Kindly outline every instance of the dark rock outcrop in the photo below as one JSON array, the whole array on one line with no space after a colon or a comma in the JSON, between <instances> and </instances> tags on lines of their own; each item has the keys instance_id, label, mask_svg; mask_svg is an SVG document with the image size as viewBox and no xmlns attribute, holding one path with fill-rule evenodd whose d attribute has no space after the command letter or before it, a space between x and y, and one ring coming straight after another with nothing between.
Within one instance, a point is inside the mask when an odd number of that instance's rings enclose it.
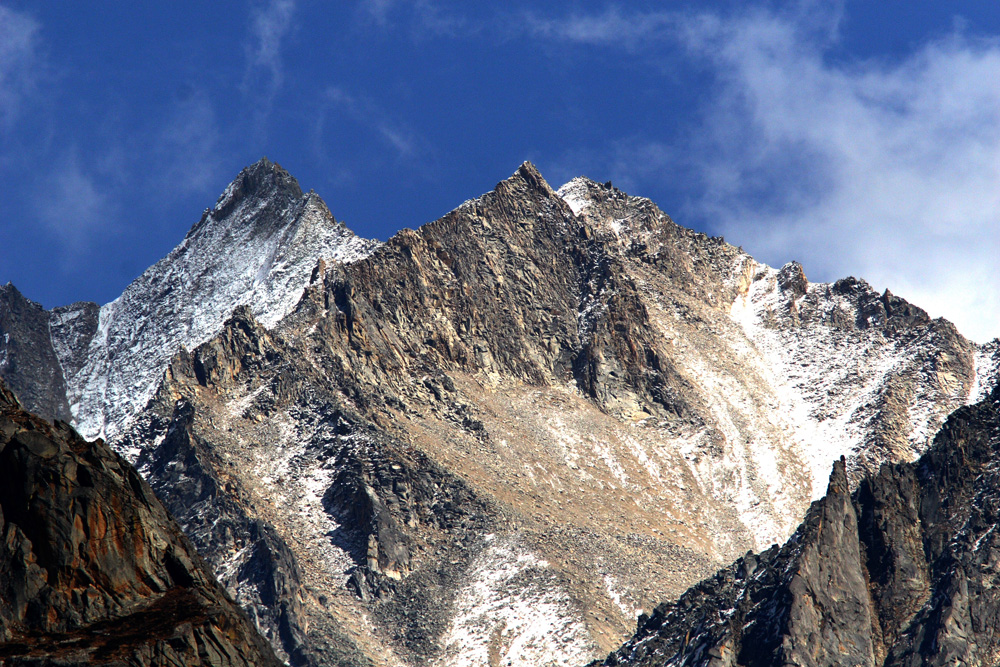
<instances>
[{"instance_id":1,"label":"dark rock outcrop","mask_svg":"<svg viewBox=\"0 0 1000 667\"><path fill-rule=\"evenodd\" d=\"M827 496L813 504L803 524L785 545L747 556L641 620L635 636L601 665L767 666L776 665L875 665L894 666L994 665L1000 657L1000 637L994 632L1000 620L1000 593L994 584L1000 574L1000 539L996 530L1000 516L1000 385L985 401L953 412L926 454L914 463L884 465L877 474L865 476L850 496L843 462L835 465Z\"/></svg>"},{"instance_id":2,"label":"dark rock outcrop","mask_svg":"<svg viewBox=\"0 0 1000 667\"><path fill-rule=\"evenodd\" d=\"M66 398L66 386L59 360L50 338L49 326L50 314L38 304L25 298L12 284L0 286L0 376L30 411L45 418L69 421L70 417L69 405Z\"/></svg>"},{"instance_id":3,"label":"dark rock outcrop","mask_svg":"<svg viewBox=\"0 0 1000 667\"><path fill-rule=\"evenodd\" d=\"M281 665L270 649L207 570L191 544L136 471L100 441L87 443L61 421L52 426L22 409L11 392L0 383L0 645L0 665Z\"/></svg>"}]
</instances>

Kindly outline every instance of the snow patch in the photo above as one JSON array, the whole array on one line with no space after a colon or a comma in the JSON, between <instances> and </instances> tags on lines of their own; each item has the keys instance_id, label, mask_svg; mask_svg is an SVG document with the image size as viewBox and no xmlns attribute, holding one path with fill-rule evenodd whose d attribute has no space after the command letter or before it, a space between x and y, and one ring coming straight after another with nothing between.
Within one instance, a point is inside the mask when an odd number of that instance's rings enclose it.
<instances>
[{"instance_id":1,"label":"snow patch","mask_svg":"<svg viewBox=\"0 0 1000 667\"><path fill-rule=\"evenodd\" d=\"M557 190L556 194L560 196L569 206L575 215L579 215L587 208L592 205L588 190L588 179L581 177L577 177L565 184Z\"/></svg>"},{"instance_id":2,"label":"snow patch","mask_svg":"<svg viewBox=\"0 0 1000 667\"><path fill-rule=\"evenodd\" d=\"M756 264L755 273L745 293L737 297L731 308L730 316L743 330L752 347L745 357L765 379L778 398L777 412L793 432L802 456L811 471L814 500L824 495L833 461L844 455L849 456L862 450L871 436L869 429L881 393L893 379L913 372L913 361L920 357L920 350L884 334L877 326L865 329L839 328L818 322L796 325L792 314L802 305L805 295L793 298L779 286L776 269ZM923 451L942 421L941 396L927 383L917 382L909 402L909 444L915 452ZM856 310L852 303L825 283L811 283L807 287L811 303L819 308L818 317L828 320L847 317L853 322Z\"/></svg>"},{"instance_id":3,"label":"snow patch","mask_svg":"<svg viewBox=\"0 0 1000 667\"><path fill-rule=\"evenodd\" d=\"M566 667L584 664L598 656L598 651L585 625L578 620L580 614L548 568L548 563L540 559L513 539L492 541L472 563L467 582L458 592L450 626L442 641L443 655L435 664L441 667L489 667L493 665L510 665L514 667Z\"/></svg>"},{"instance_id":4,"label":"snow patch","mask_svg":"<svg viewBox=\"0 0 1000 667\"><path fill-rule=\"evenodd\" d=\"M975 354L975 379L968 400L969 404L977 403L985 399L1000 380L1000 339L994 339L993 341L977 347Z\"/></svg>"}]
</instances>

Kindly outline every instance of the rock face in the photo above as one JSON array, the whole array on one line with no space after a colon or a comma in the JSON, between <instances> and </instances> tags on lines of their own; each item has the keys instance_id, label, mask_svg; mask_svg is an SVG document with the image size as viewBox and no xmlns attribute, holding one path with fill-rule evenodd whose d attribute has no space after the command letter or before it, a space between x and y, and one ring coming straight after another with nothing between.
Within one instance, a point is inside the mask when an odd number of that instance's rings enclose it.
<instances>
[{"instance_id":1,"label":"rock face","mask_svg":"<svg viewBox=\"0 0 1000 667\"><path fill-rule=\"evenodd\" d=\"M39 305L27 299L11 283L0 287L0 375L17 394L27 407L33 411L47 416L66 420L70 418L69 406L66 400L66 385L57 355L50 340L49 326L50 314Z\"/></svg>"},{"instance_id":2,"label":"rock face","mask_svg":"<svg viewBox=\"0 0 1000 667\"><path fill-rule=\"evenodd\" d=\"M739 555L786 540L824 489L830 465L844 455L844 494L883 461L909 460L924 450L947 413L983 394L996 372L996 347L970 344L949 324L851 277L830 285L810 283L801 265L767 268L730 244L677 226L651 202L581 177L554 191L527 162L493 190L416 231L406 229L379 246L349 236L278 167L265 161L246 169L179 247L91 320L87 310L72 306L48 325L78 422L104 425L114 447L134 461L219 577L284 659L295 665L575 665L606 654L632 633L636 613L675 596Z\"/></svg>"},{"instance_id":3,"label":"rock face","mask_svg":"<svg viewBox=\"0 0 1000 667\"><path fill-rule=\"evenodd\" d=\"M0 382L0 640L0 665L281 665L270 649L206 568L192 546L135 470L100 441L87 443L62 422L53 426L24 411L6 387Z\"/></svg>"},{"instance_id":4,"label":"rock face","mask_svg":"<svg viewBox=\"0 0 1000 667\"><path fill-rule=\"evenodd\" d=\"M814 503L801 526L785 545L743 558L642 619L635 636L601 665L740 665L747 667L770 665L993 665L1000 657L1000 640L994 631L1000 618L1000 597L994 583L1000 571L1000 541L996 533L1000 493L1000 391L999 386L982 402L953 412L926 454L913 463L883 465L877 473L865 475L853 495L849 494L844 462L836 463L826 497Z\"/></svg>"}]
</instances>

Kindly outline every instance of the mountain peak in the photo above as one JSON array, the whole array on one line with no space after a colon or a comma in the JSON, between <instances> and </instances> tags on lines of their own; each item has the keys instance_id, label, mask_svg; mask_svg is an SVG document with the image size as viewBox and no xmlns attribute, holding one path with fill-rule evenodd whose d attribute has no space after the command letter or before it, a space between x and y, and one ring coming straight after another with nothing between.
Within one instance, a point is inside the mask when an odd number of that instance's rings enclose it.
<instances>
[{"instance_id":1,"label":"mountain peak","mask_svg":"<svg viewBox=\"0 0 1000 667\"><path fill-rule=\"evenodd\" d=\"M287 171L278 164L263 156L260 160L242 169L218 199L212 214L214 218L219 219L225 217L242 202L251 197L266 197L274 195L283 195L289 199L297 199L303 197L303 192L297 180Z\"/></svg>"},{"instance_id":2,"label":"mountain peak","mask_svg":"<svg viewBox=\"0 0 1000 667\"><path fill-rule=\"evenodd\" d=\"M524 161L519 167L516 174L520 176L526 181L536 187L540 187L543 183L547 187L549 186L538 170L536 166L529 161Z\"/></svg>"},{"instance_id":3,"label":"mountain peak","mask_svg":"<svg viewBox=\"0 0 1000 667\"><path fill-rule=\"evenodd\" d=\"M181 345L190 349L217 334L235 307L246 304L265 327L271 327L295 307L319 259L349 261L365 256L378 244L358 237L336 220L318 195L305 196L294 176L266 157L240 171L213 208L192 227L181 244L129 285L120 297L100 310L100 328L79 355L82 367L66 380L74 424L86 437L110 436L153 395L165 364ZM98 384L106 388L99 393L90 389ZM75 363L62 359L64 369Z\"/></svg>"}]
</instances>

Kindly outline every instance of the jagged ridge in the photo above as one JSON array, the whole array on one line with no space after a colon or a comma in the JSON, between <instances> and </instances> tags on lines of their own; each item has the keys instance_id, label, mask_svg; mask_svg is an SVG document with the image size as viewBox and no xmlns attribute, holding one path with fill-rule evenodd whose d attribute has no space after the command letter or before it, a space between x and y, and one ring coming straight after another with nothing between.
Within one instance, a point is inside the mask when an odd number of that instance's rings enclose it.
<instances>
[{"instance_id":1,"label":"jagged ridge","mask_svg":"<svg viewBox=\"0 0 1000 667\"><path fill-rule=\"evenodd\" d=\"M500 659L516 664L573 664L612 648L631 630L634 611L673 596L716 565L790 534L834 459L848 453L851 479L883 460L907 458L922 450L945 414L979 392L993 356L889 293L878 295L860 280L813 285L797 264L771 270L725 242L677 226L650 201L580 178L555 193L527 163L492 191L417 231L405 230L360 262L317 267L299 307L277 325L257 311L240 310L206 345L176 358L151 407L115 437L115 445L134 456L224 580L286 657L301 664L484 664ZM233 184L216 207L233 219L271 199L271 186L294 204L301 194L286 175L268 169ZM150 328L166 335L140 365L162 368L160 353L176 343L170 331ZM209 214L188 238L210 234L221 221ZM267 235L271 214L246 218ZM55 345L64 359L75 358L70 346Z\"/></svg>"}]
</instances>

